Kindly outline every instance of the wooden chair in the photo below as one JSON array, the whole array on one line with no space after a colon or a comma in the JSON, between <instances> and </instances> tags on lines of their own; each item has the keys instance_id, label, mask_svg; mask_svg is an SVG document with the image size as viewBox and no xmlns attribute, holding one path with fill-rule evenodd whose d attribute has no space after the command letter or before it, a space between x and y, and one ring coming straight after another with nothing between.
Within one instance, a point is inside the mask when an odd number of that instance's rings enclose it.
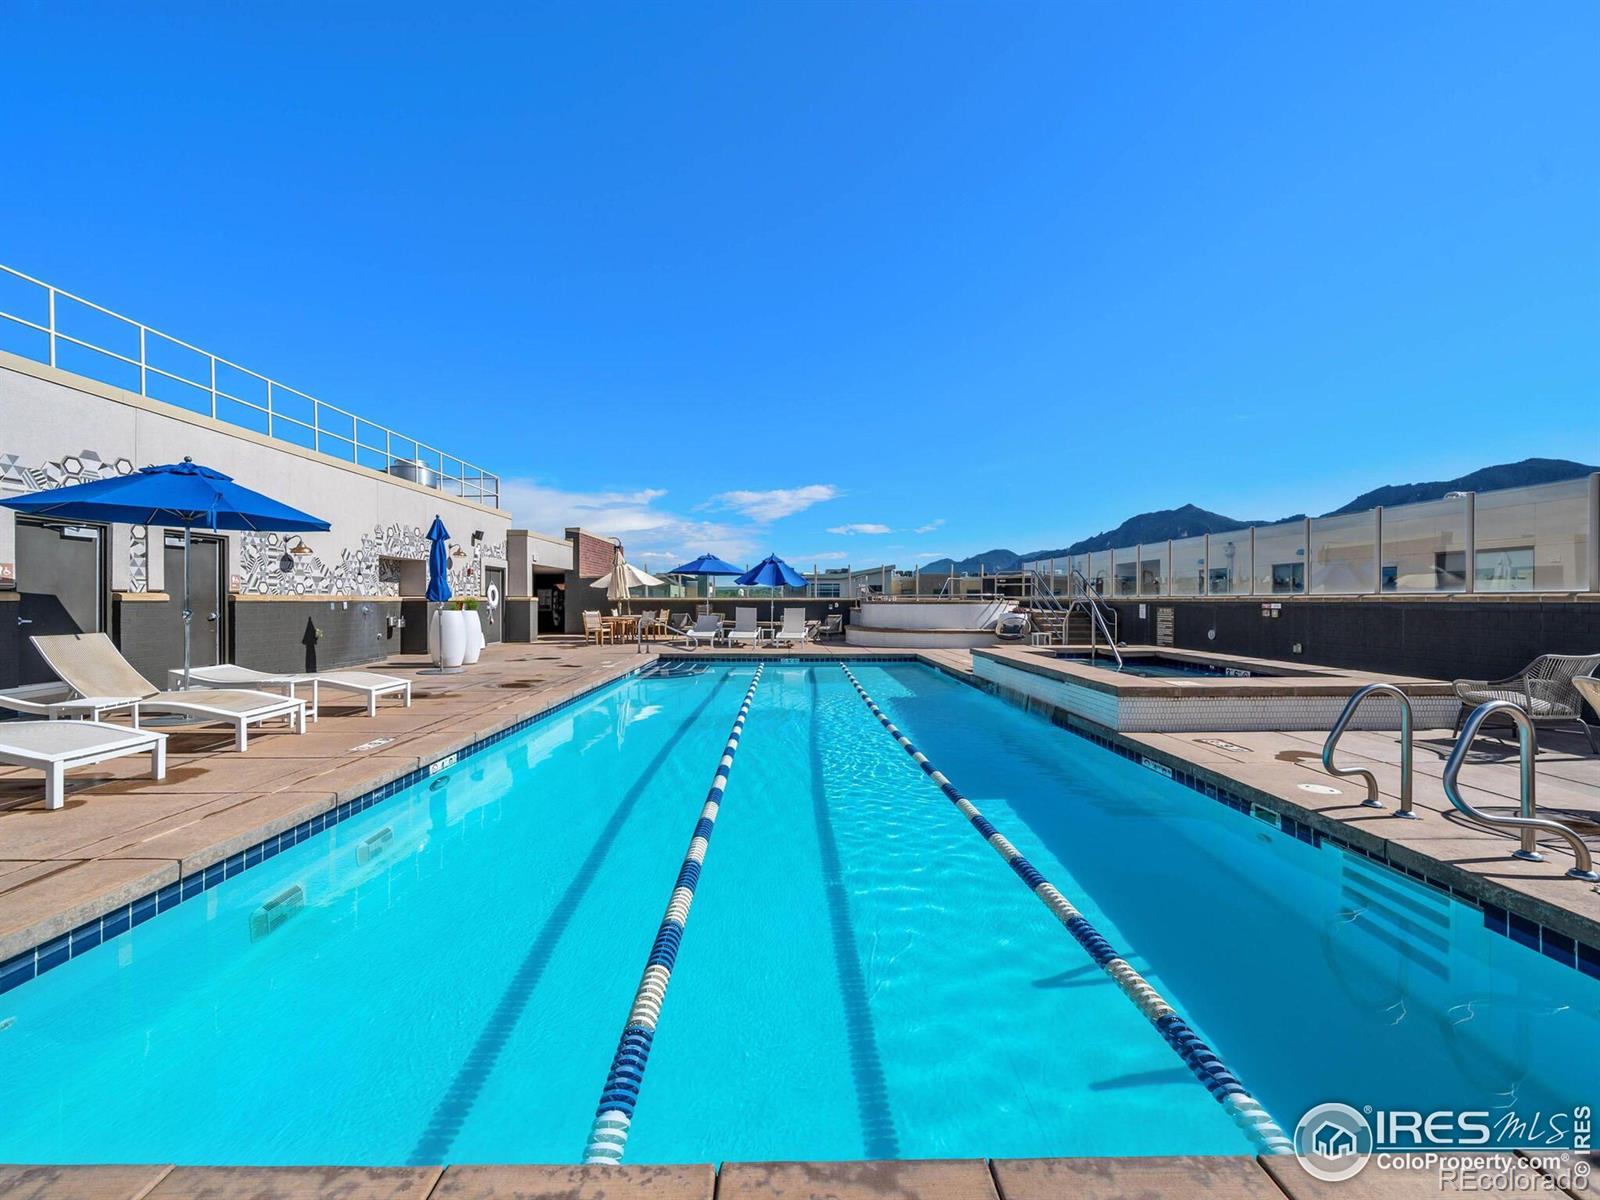
<instances>
[{"instance_id":1,"label":"wooden chair","mask_svg":"<svg viewBox=\"0 0 1600 1200\"><path fill-rule=\"evenodd\" d=\"M587 610L582 613L583 628L586 641L592 641L597 645L602 645L612 640L612 634L610 628L602 618L599 610Z\"/></svg>"}]
</instances>

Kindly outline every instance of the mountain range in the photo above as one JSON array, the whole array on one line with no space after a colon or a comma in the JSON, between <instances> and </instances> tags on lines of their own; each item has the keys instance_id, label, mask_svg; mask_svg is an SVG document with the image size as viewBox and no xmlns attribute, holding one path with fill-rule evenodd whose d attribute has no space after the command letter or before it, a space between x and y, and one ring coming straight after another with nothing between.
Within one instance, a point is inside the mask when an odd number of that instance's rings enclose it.
<instances>
[{"instance_id":1,"label":"mountain range","mask_svg":"<svg viewBox=\"0 0 1600 1200\"><path fill-rule=\"evenodd\" d=\"M1016 571L1024 561L1068 556L1087 552L1181 538L1303 518L1305 513L1261 520L1239 519L1186 504L1178 508L1149 511L1130 517L1115 528L1063 547L1020 553L1000 547L958 560L944 558L922 565L924 574L966 574ZM1325 516L1438 499L1453 491L1482 491L1525 486L1576 478L1600 471L1600 467L1563 459L1531 458L1514 463L1492 465L1449 480L1387 485L1365 492Z\"/></svg>"}]
</instances>

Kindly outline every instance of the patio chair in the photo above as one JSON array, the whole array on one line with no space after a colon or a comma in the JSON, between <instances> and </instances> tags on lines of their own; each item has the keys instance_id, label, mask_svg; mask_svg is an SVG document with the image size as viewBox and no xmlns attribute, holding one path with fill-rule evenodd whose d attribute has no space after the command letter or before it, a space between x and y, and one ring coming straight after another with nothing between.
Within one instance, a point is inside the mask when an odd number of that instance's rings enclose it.
<instances>
[{"instance_id":1,"label":"patio chair","mask_svg":"<svg viewBox=\"0 0 1600 1200\"><path fill-rule=\"evenodd\" d=\"M306 703L301 700L253 690L203 689L160 691L131 666L104 632L34 636L30 640L44 661L66 684L84 697L119 698L138 705L140 719L147 712L173 713L201 723L230 723L234 728L236 749L247 750L249 725L284 718L298 734L306 731Z\"/></svg>"},{"instance_id":2,"label":"patio chair","mask_svg":"<svg viewBox=\"0 0 1600 1200\"><path fill-rule=\"evenodd\" d=\"M583 630L586 641L593 641L597 646L612 640L612 632L598 610L587 610L582 613Z\"/></svg>"},{"instance_id":3,"label":"patio chair","mask_svg":"<svg viewBox=\"0 0 1600 1200\"><path fill-rule=\"evenodd\" d=\"M817 640L834 638L842 635L843 627L843 615L836 613L827 615L824 619L817 633Z\"/></svg>"},{"instance_id":4,"label":"patio chair","mask_svg":"<svg viewBox=\"0 0 1600 1200\"><path fill-rule=\"evenodd\" d=\"M809 633L804 607L786 607L783 611L783 620L782 625L775 635L775 640L780 643L801 644L807 640Z\"/></svg>"},{"instance_id":5,"label":"patio chair","mask_svg":"<svg viewBox=\"0 0 1600 1200\"><path fill-rule=\"evenodd\" d=\"M290 698L296 697L297 687L309 690L309 716L314 723L319 719L319 692L324 688L352 692L362 697L369 717L375 716L379 696L394 694L401 698L405 707L411 706L411 682L403 678L369 671L351 670L307 673L271 673L228 664L190 668L190 679L208 687L229 689L238 688L262 690L282 688ZM182 686L183 672L180 667L168 671L169 688L176 690Z\"/></svg>"},{"instance_id":6,"label":"patio chair","mask_svg":"<svg viewBox=\"0 0 1600 1200\"><path fill-rule=\"evenodd\" d=\"M688 640L690 647L697 646L702 642L714 645L722 632L721 619L715 614L705 614L698 617L693 626L682 631Z\"/></svg>"},{"instance_id":7,"label":"patio chair","mask_svg":"<svg viewBox=\"0 0 1600 1200\"><path fill-rule=\"evenodd\" d=\"M46 717L49 721L64 718L82 718L99 722L104 714L125 710L130 711L132 723L138 725L138 700L114 697L78 697L66 689L49 699L40 699L31 694L26 696L0 691L0 706L28 716Z\"/></svg>"},{"instance_id":8,"label":"patio chair","mask_svg":"<svg viewBox=\"0 0 1600 1200\"><path fill-rule=\"evenodd\" d=\"M162 781L166 773L166 734L91 721L46 721L13 721L0 726L0 762L44 771L45 809L56 810L64 806L65 770L142 752L152 754L151 778Z\"/></svg>"},{"instance_id":9,"label":"patio chair","mask_svg":"<svg viewBox=\"0 0 1600 1200\"><path fill-rule=\"evenodd\" d=\"M1541 655L1513 677L1491 681L1457 680L1451 685L1463 704L1455 726L1458 734L1471 709L1493 700L1508 700L1523 710L1536 725L1576 725L1585 733L1592 751L1600 752L1595 729L1584 720L1582 698L1573 681L1579 677L1592 676L1600 669L1600 654L1583 656L1569 655Z\"/></svg>"},{"instance_id":10,"label":"patio chair","mask_svg":"<svg viewBox=\"0 0 1600 1200\"><path fill-rule=\"evenodd\" d=\"M753 607L738 607L735 614L735 628L728 632L727 639L730 645L737 643L746 643L753 647L759 645L761 638L761 632L758 621L757 609Z\"/></svg>"}]
</instances>

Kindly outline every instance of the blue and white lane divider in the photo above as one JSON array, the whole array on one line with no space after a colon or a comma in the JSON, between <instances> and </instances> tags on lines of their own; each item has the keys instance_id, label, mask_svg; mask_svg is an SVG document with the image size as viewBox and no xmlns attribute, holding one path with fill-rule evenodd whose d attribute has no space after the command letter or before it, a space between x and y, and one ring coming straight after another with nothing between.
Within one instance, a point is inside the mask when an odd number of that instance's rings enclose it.
<instances>
[{"instance_id":1,"label":"blue and white lane divider","mask_svg":"<svg viewBox=\"0 0 1600 1200\"><path fill-rule=\"evenodd\" d=\"M848 666L840 666L872 714L993 847L1029 889L1052 911L1091 958L1104 970L1153 1025L1217 1101L1221 1102L1241 1129L1266 1153L1293 1153L1293 1145L1287 1135L1185 1021L1036 868L972 804L887 717L867 693Z\"/></svg>"},{"instance_id":2,"label":"blue and white lane divider","mask_svg":"<svg viewBox=\"0 0 1600 1200\"><path fill-rule=\"evenodd\" d=\"M663 1003L708 846L751 706L765 667L759 664L737 715L684 858L604 1086L583 1159L586 1164L620 1164L623 1155Z\"/></svg>"}]
</instances>

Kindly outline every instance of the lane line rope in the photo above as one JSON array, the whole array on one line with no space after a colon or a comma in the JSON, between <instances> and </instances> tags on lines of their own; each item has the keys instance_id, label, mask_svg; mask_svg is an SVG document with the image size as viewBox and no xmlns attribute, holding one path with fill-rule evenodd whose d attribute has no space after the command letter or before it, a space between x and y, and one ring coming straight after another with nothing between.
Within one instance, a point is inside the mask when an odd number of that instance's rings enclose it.
<instances>
[{"instance_id":1,"label":"lane line rope","mask_svg":"<svg viewBox=\"0 0 1600 1200\"><path fill-rule=\"evenodd\" d=\"M1096 964L1100 966L1149 1021L1242 1130L1267 1154L1293 1153L1293 1143L1213 1051L1185 1021L1064 896L983 816L973 803L891 722L869 695L847 665L840 666L871 713L991 845L1023 883L1046 905Z\"/></svg>"},{"instance_id":2,"label":"lane line rope","mask_svg":"<svg viewBox=\"0 0 1600 1200\"><path fill-rule=\"evenodd\" d=\"M618 1165L622 1160L660 1015L706 853L750 709L764 670L764 664L758 666L740 707L691 838L608 1073L582 1160L587 1164Z\"/></svg>"}]
</instances>

